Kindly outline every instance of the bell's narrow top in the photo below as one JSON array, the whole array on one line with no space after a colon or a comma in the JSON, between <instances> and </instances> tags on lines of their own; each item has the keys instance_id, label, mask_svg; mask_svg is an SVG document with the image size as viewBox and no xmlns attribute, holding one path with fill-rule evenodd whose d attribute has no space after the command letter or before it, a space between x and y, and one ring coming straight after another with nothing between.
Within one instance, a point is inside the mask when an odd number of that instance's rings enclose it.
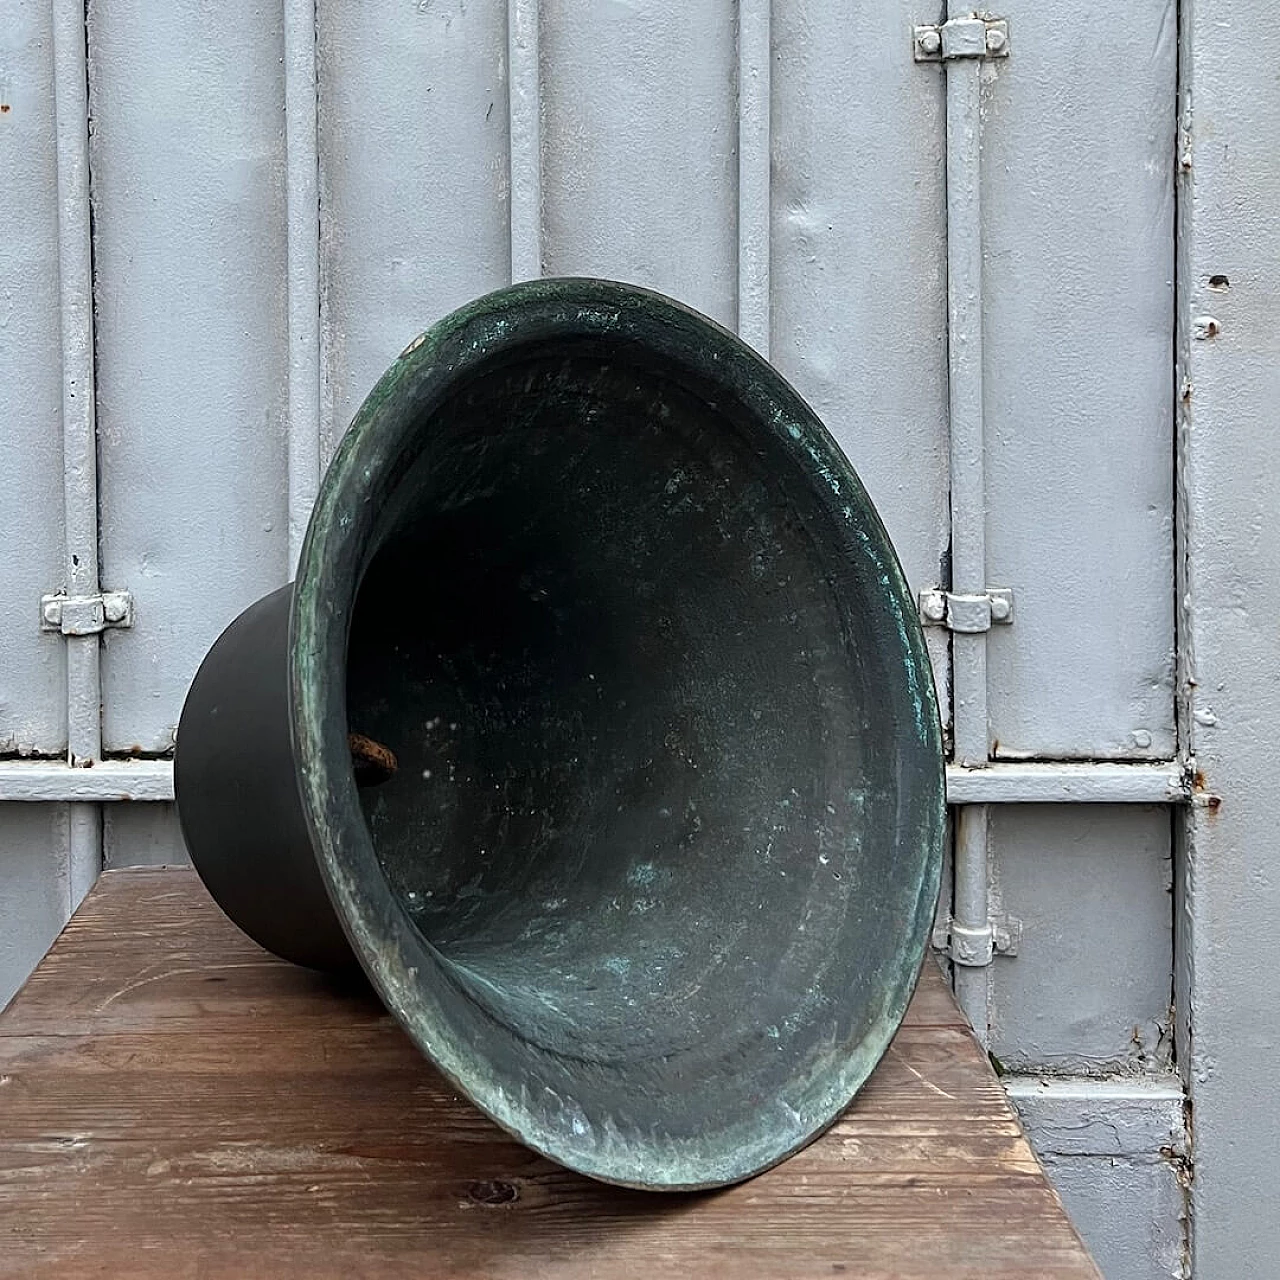
<instances>
[{"instance_id":1,"label":"bell's narrow top","mask_svg":"<svg viewBox=\"0 0 1280 1280\"><path fill-rule=\"evenodd\" d=\"M832 1123L884 1051L905 1010L921 964L939 881L944 823L943 760L930 668L910 596L887 536L851 466L795 390L736 337L679 304L637 288L593 280L546 280L510 287L458 310L411 344L374 388L343 439L323 484L301 556L288 640L291 729L299 790L320 871L358 959L410 1036L481 1109L538 1151L596 1178L650 1188L702 1188L740 1180L784 1158Z\"/></svg>"}]
</instances>

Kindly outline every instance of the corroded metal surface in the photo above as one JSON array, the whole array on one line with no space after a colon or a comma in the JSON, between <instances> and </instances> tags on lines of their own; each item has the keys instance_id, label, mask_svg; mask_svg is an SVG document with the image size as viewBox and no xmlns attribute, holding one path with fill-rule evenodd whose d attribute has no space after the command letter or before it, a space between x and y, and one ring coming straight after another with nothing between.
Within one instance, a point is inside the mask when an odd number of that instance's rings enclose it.
<instances>
[{"instance_id":1,"label":"corroded metal surface","mask_svg":"<svg viewBox=\"0 0 1280 1280\"><path fill-rule=\"evenodd\" d=\"M411 345L373 390L338 451L319 498L289 600L288 801L298 800L327 889L359 961L411 1037L480 1108L533 1147L594 1177L651 1188L687 1188L735 1182L787 1156L832 1122L883 1052L914 987L937 890L943 827L943 768L937 710L916 610L881 524L850 466L810 410L767 363L707 319L656 295L603 281L563 280L518 285L463 308ZM376 787L358 790L349 748L352 731L390 749L399 767ZM200 737L183 716L176 773L182 805L186 742Z\"/></svg>"}]
</instances>

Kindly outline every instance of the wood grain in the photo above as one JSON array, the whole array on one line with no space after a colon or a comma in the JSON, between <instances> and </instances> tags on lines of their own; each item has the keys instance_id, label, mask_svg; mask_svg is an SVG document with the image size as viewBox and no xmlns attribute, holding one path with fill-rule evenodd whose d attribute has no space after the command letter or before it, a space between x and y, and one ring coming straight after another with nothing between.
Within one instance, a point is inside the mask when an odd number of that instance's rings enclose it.
<instances>
[{"instance_id":1,"label":"wood grain","mask_svg":"<svg viewBox=\"0 0 1280 1280\"><path fill-rule=\"evenodd\" d=\"M742 1186L706 1195L656 1195L609 1188L564 1170L515 1143L450 1090L361 983L332 981L269 958L223 918L189 870L108 871L0 1021L0 1275L18 1277L309 1277L527 1278L704 1277L1093 1277L1098 1276L1025 1141L1003 1092L933 965L927 966L908 1019L861 1095L827 1135L780 1167Z\"/></svg>"}]
</instances>

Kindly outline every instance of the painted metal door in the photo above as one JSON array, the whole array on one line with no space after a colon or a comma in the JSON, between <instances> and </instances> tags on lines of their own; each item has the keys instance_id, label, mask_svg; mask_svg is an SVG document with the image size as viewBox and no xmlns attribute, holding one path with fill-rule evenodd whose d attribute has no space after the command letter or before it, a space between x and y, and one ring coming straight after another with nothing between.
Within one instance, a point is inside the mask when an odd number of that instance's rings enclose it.
<instances>
[{"instance_id":1,"label":"painted metal door","mask_svg":"<svg viewBox=\"0 0 1280 1280\"><path fill-rule=\"evenodd\" d=\"M949 776L958 839L935 939L1052 1175L1109 1276L1176 1276L1190 1261L1185 1077L1196 1055L1189 1011L1198 934L1180 931L1175 999L1175 896L1203 932L1212 892L1186 893L1202 812L1190 810L1192 726L1186 641L1199 622L1175 591L1195 494L1175 525L1175 344L1192 349L1175 286L1175 186L1192 167L1177 136L1179 30L1168 0L1058 11L1010 0L997 38L961 4L947 17L903 0L700 0L648 6L601 0L301 0L153 5L1 0L0 37L0 547L0 1000L16 989L100 865L181 860L168 760L182 697L201 655L237 611L289 577L323 462L376 376L418 331L458 304L510 280L541 274L598 274L658 287L737 329L797 384L849 454L884 516L910 580L942 605L928 636L956 755ZM102 588L129 592L131 626L84 610ZM1189 4L1183 19L1213 63L1215 29ZM70 598L53 624L40 611L48 594ZM1197 1275L1247 1274L1200 1259ZM1013 609L993 618L993 588Z\"/></svg>"}]
</instances>

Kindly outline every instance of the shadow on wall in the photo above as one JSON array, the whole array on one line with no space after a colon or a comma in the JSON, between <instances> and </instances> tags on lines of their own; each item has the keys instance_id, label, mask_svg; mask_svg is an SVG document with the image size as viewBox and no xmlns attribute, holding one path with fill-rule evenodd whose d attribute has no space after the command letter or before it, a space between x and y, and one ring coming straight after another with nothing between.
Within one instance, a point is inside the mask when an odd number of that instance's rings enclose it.
<instances>
[{"instance_id":1,"label":"shadow on wall","mask_svg":"<svg viewBox=\"0 0 1280 1280\"><path fill-rule=\"evenodd\" d=\"M189 866L190 862L180 830L175 806L171 803L153 803L142 804L125 803L105 805L103 826L104 866L108 868L168 865Z\"/></svg>"}]
</instances>

